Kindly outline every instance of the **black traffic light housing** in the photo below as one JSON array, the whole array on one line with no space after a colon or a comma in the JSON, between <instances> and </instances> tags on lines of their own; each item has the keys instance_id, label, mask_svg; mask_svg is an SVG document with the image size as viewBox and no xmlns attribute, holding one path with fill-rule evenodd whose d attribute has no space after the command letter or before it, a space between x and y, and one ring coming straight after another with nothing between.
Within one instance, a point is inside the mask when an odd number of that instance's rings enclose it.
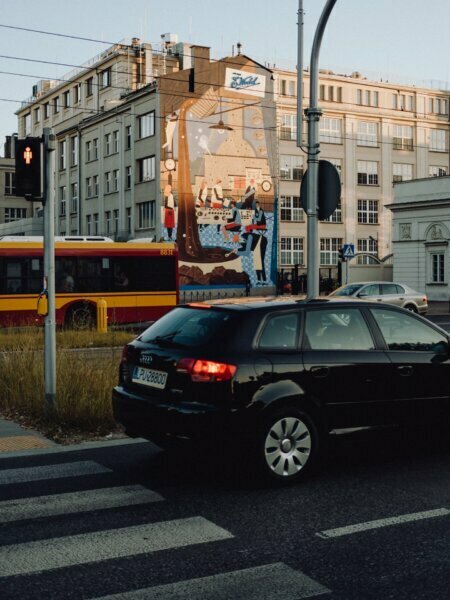
<instances>
[{"instance_id":1,"label":"black traffic light housing","mask_svg":"<svg viewBox=\"0 0 450 600\"><path fill-rule=\"evenodd\" d=\"M28 137L24 139L17 139L15 143L16 196L22 196L31 201L36 200L43 200L43 157L42 142L41 138L35 137Z\"/></svg>"},{"instance_id":2,"label":"black traffic light housing","mask_svg":"<svg viewBox=\"0 0 450 600\"><path fill-rule=\"evenodd\" d=\"M346 257L344 255L344 248L342 247L338 249L338 258L340 262L346 262Z\"/></svg>"}]
</instances>

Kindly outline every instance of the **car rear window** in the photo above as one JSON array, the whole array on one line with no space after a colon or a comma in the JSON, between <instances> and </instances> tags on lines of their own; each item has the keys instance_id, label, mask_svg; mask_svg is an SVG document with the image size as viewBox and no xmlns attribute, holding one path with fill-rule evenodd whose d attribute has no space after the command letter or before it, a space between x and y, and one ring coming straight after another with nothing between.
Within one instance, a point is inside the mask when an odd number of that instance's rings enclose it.
<instances>
[{"instance_id":1,"label":"car rear window","mask_svg":"<svg viewBox=\"0 0 450 600\"><path fill-rule=\"evenodd\" d=\"M222 342L226 333L230 331L230 324L237 317L230 312L200 308L178 307L162 317L145 331L138 339L145 343L153 343L161 345L192 347L208 345L215 341Z\"/></svg>"},{"instance_id":2,"label":"car rear window","mask_svg":"<svg viewBox=\"0 0 450 600\"><path fill-rule=\"evenodd\" d=\"M344 286L334 291L331 295L338 296L351 296L359 290L362 286L362 284L349 284L351 285Z\"/></svg>"}]
</instances>

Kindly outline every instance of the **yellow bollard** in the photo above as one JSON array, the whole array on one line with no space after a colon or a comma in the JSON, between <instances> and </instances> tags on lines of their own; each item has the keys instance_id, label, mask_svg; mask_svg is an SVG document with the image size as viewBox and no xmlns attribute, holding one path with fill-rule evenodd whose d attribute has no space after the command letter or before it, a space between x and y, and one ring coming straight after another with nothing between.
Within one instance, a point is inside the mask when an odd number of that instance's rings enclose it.
<instances>
[{"instance_id":1,"label":"yellow bollard","mask_svg":"<svg viewBox=\"0 0 450 600\"><path fill-rule=\"evenodd\" d=\"M100 333L107 333L107 303L105 299L101 298L97 301L97 331Z\"/></svg>"}]
</instances>

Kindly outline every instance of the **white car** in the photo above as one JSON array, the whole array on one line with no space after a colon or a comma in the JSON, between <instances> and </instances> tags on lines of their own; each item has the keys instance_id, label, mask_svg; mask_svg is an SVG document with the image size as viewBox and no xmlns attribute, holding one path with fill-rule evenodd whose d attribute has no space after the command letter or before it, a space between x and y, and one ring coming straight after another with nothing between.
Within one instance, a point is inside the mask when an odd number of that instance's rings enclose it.
<instances>
[{"instance_id":1,"label":"white car","mask_svg":"<svg viewBox=\"0 0 450 600\"><path fill-rule=\"evenodd\" d=\"M329 295L333 297L352 297L393 304L422 315L426 314L428 307L427 296L412 289L408 286L402 283L392 282L360 282L358 283L350 283L339 288Z\"/></svg>"}]
</instances>

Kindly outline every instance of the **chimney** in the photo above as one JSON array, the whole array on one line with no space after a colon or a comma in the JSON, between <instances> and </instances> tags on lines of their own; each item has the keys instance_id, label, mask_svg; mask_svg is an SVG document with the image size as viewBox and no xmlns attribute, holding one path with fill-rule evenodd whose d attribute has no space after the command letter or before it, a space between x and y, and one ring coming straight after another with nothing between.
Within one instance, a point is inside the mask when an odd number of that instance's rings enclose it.
<instances>
[{"instance_id":1,"label":"chimney","mask_svg":"<svg viewBox=\"0 0 450 600\"><path fill-rule=\"evenodd\" d=\"M4 151L4 157L7 158L12 158L12 137L10 136L6 136L5 138Z\"/></svg>"},{"instance_id":2,"label":"chimney","mask_svg":"<svg viewBox=\"0 0 450 600\"><path fill-rule=\"evenodd\" d=\"M191 46L193 68L194 67L200 69L206 65L210 60L210 47L194 45Z\"/></svg>"}]
</instances>

